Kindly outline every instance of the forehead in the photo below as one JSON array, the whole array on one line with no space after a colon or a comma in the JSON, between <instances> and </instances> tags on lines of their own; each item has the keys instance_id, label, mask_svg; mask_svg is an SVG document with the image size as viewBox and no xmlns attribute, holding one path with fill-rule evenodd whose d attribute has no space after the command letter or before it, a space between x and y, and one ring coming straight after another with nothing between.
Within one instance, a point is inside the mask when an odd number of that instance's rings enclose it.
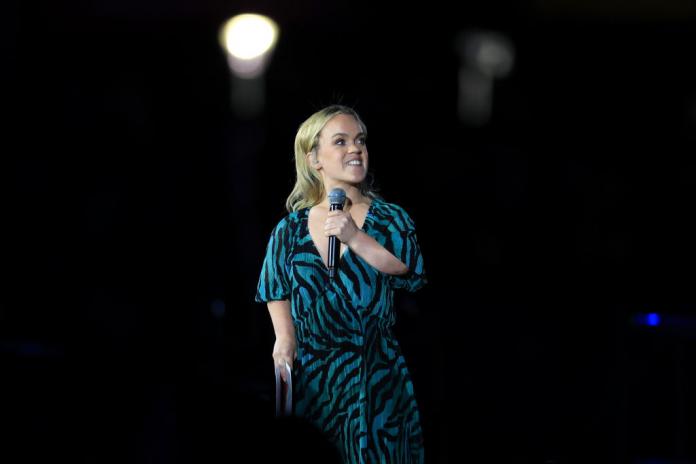
<instances>
[{"instance_id":1,"label":"forehead","mask_svg":"<svg viewBox=\"0 0 696 464\"><path fill-rule=\"evenodd\" d=\"M337 133L356 134L362 132L361 126L353 116L346 114L339 114L330 119L326 124L321 134L330 137Z\"/></svg>"}]
</instances>

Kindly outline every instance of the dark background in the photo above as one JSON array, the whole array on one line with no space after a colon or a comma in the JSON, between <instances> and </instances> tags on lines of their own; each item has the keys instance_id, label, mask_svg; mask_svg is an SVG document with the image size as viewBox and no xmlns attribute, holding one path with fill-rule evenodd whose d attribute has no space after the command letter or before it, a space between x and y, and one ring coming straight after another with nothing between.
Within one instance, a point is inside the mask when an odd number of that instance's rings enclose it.
<instances>
[{"instance_id":1,"label":"dark background","mask_svg":"<svg viewBox=\"0 0 696 464\"><path fill-rule=\"evenodd\" d=\"M247 450L261 463L284 445L293 453L318 456L319 442L273 420L272 327L265 307L252 302L268 234L281 217L293 180L292 144L298 124L320 107L338 102L355 107L370 129L370 164L384 198L405 207L416 222L430 282L421 292L397 296L398 334L412 373L423 421L428 462L603 463L696 463L694 304L693 186L696 115L695 7L681 1L609 2L590 1L471 2L458 6L443 1L411 6L352 2L146 2L101 0L93 2L9 2L1 19L3 128L2 289L0 296L0 383L1 463L65 458L78 463L238 462ZM232 80L217 40L218 28L229 16L250 10L270 15L280 24L281 37L265 77L266 106L259 118L241 119L230 107ZM458 33L473 30L498 31L515 46L515 67L507 78L495 81L492 118L478 128L462 123L457 114ZM662 323L652 328L637 323L639 314L660 313Z\"/></svg>"}]
</instances>

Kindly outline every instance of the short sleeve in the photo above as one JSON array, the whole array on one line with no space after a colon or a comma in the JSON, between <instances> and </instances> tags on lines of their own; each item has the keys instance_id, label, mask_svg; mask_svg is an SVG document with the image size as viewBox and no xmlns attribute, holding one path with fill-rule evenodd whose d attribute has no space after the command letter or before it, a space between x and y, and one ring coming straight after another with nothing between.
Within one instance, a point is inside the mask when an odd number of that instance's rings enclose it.
<instances>
[{"instance_id":1,"label":"short sleeve","mask_svg":"<svg viewBox=\"0 0 696 464\"><path fill-rule=\"evenodd\" d=\"M286 259L290 245L290 228L287 219L283 219L273 230L267 246L258 283L255 301L260 303L265 302L289 299L290 293L290 286L286 266Z\"/></svg>"},{"instance_id":2,"label":"short sleeve","mask_svg":"<svg viewBox=\"0 0 696 464\"><path fill-rule=\"evenodd\" d=\"M387 248L391 252L408 267L408 273L401 275L389 275L389 281L393 288L401 289L405 289L410 292L416 291L427 283L423 260L417 238L414 222L410 217L402 208L396 207L393 212L393 218L387 227L387 238L386 242Z\"/></svg>"}]
</instances>

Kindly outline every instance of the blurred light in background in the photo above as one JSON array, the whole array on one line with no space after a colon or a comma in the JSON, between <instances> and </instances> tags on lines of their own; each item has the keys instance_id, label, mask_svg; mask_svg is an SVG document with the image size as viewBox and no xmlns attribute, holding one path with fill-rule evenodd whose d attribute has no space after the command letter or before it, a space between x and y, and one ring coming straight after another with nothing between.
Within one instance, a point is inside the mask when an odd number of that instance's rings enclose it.
<instances>
[{"instance_id":1,"label":"blurred light in background","mask_svg":"<svg viewBox=\"0 0 696 464\"><path fill-rule=\"evenodd\" d=\"M264 74L269 63L279 35L279 29L275 21L265 16L256 14L240 14L230 19L221 27L219 37L220 43L226 55L228 65L232 74L232 91L231 96L233 108L237 115L246 118L258 116L263 110L265 101Z\"/></svg>"},{"instance_id":2,"label":"blurred light in background","mask_svg":"<svg viewBox=\"0 0 696 464\"><path fill-rule=\"evenodd\" d=\"M650 326L656 326L660 324L660 315L656 313L650 313L646 315L646 324Z\"/></svg>"},{"instance_id":3,"label":"blurred light in background","mask_svg":"<svg viewBox=\"0 0 696 464\"><path fill-rule=\"evenodd\" d=\"M263 74L278 37L278 28L276 23L268 17L255 14L240 14L227 21L221 29L220 38L223 47L227 54L228 61L231 71L239 77L250 79L256 78Z\"/></svg>"},{"instance_id":4,"label":"blurred light in background","mask_svg":"<svg viewBox=\"0 0 696 464\"><path fill-rule=\"evenodd\" d=\"M634 316L634 322L638 325L654 327L659 326L662 320L660 313L639 313Z\"/></svg>"},{"instance_id":5,"label":"blurred light in background","mask_svg":"<svg viewBox=\"0 0 696 464\"><path fill-rule=\"evenodd\" d=\"M493 93L494 81L509 76L515 64L515 51L513 43L501 33L490 31L464 31L457 36L455 45L460 58L458 109L460 120L467 125L482 126L489 122L492 114Z\"/></svg>"},{"instance_id":6,"label":"blurred light in background","mask_svg":"<svg viewBox=\"0 0 696 464\"><path fill-rule=\"evenodd\" d=\"M643 330L647 330L664 335L676 336L691 339L696 339L696 316L691 314L678 314L666 312L643 312L631 314L630 321L632 325Z\"/></svg>"},{"instance_id":7,"label":"blurred light in background","mask_svg":"<svg viewBox=\"0 0 696 464\"><path fill-rule=\"evenodd\" d=\"M212 315L217 319L221 319L225 316L226 310L226 306L225 302L221 299L214 299L211 303L210 307Z\"/></svg>"},{"instance_id":8,"label":"blurred light in background","mask_svg":"<svg viewBox=\"0 0 696 464\"><path fill-rule=\"evenodd\" d=\"M47 357L52 358L63 357L64 353L63 349L57 346L51 346L41 342L33 340L11 339L7 339L3 340L0 340L0 353L7 353L23 357L30 358Z\"/></svg>"}]
</instances>

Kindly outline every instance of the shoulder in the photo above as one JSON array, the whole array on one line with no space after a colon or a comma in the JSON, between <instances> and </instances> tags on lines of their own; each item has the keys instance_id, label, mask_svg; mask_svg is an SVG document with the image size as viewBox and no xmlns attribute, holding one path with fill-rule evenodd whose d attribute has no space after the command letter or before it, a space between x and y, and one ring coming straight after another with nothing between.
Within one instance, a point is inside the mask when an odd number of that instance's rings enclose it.
<instances>
[{"instance_id":1,"label":"shoulder","mask_svg":"<svg viewBox=\"0 0 696 464\"><path fill-rule=\"evenodd\" d=\"M396 225L400 228L409 228L413 227L413 221L405 208L395 203L391 203L381 199L373 199L373 203L372 207L373 213L377 222L386 227L390 225Z\"/></svg>"},{"instance_id":2,"label":"shoulder","mask_svg":"<svg viewBox=\"0 0 696 464\"><path fill-rule=\"evenodd\" d=\"M283 218L280 219L273 229L273 235L291 233L298 229L301 222L306 216L306 210L303 209L286 214Z\"/></svg>"},{"instance_id":3,"label":"shoulder","mask_svg":"<svg viewBox=\"0 0 696 464\"><path fill-rule=\"evenodd\" d=\"M403 207L395 203L388 202L381 198L374 198L372 201L371 207L374 212L383 215L404 214L406 213Z\"/></svg>"}]
</instances>

